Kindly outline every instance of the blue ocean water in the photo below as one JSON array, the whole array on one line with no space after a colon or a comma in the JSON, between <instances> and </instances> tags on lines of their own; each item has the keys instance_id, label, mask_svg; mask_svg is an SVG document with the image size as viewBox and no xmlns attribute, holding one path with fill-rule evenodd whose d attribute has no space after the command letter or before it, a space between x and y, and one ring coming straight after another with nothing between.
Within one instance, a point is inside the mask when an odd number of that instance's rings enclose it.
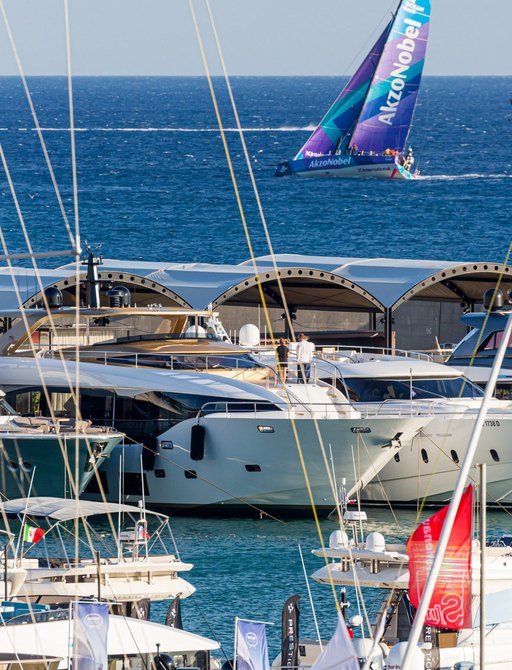
<instances>
[{"instance_id":1,"label":"blue ocean water","mask_svg":"<svg viewBox=\"0 0 512 670\"><path fill-rule=\"evenodd\" d=\"M422 178L414 183L338 180L274 179L273 170L280 159L293 157L340 89L340 79L321 78L233 78L233 87L275 250L281 252L502 261L510 240L511 141L512 121L512 78L425 78L411 136ZM102 245L106 257L170 261L241 262L249 255L205 78L77 78L74 84L75 117L81 230L83 237ZM34 246L40 250L66 247L64 228L19 79L3 77L0 81L0 137ZM34 78L28 81L67 208L72 219L71 161L66 82L61 78ZM242 196L256 254L268 252L247 173L223 80L214 81ZM24 248L16 213L2 175L0 221L12 251Z\"/></svg>"},{"instance_id":2,"label":"blue ocean water","mask_svg":"<svg viewBox=\"0 0 512 670\"><path fill-rule=\"evenodd\" d=\"M297 253L502 261L510 242L511 174L512 78L425 78L410 139L423 177L414 182L276 179L272 176L277 162L294 155L337 94L342 82L334 78L234 78L232 83L275 251ZM102 246L105 257L165 261L241 262L249 256L206 81L200 78L78 78L74 85L80 224L83 238ZM322 564L308 552L320 543L312 521L184 519L173 522L183 559L196 563L190 578L199 592L183 603L186 627L206 635L218 634L231 655L234 615L275 622L268 632L271 657L279 650L280 610L285 599L294 592L302 594L302 635L315 636L297 545L302 544L308 575ZM67 248L66 233L19 80L5 77L0 80L0 138L33 245L38 251ZM60 78L33 78L29 84L69 216L73 213L70 145L66 82ZM223 81L214 81L256 254L266 254L267 250ZM0 176L0 224L12 253L26 250L4 172ZM406 539L415 522L415 514L400 511L398 528L387 509L374 512L368 530L378 529L390 538ZM312 584L322 636L328 636L334 628L335 614L330 589ZM491 514L490 525L495 534L510 528L508 514ZM331 521L321 522L325 541L336 524ZM153 617L162 619L165 607L153 607Z\"/></svg>"}]
</instances>

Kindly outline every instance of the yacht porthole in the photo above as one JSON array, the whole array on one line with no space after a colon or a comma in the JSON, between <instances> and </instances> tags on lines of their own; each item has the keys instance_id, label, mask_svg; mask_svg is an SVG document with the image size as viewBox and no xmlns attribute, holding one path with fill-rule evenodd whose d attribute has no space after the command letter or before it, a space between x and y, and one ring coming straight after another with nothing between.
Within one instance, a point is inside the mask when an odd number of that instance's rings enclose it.
<instances>
[{"instance_id":1,"label":"yacht porthole","mask_svg":"<svg viewBox=\"0 0 512 670\"><path fill-rule=\"evenodd\" d=\"M425 449L421 449L421 455L423 462L427 464L429 461L429 459L427 451Z\"/></svg>"},{"instance_id":2,"label":"yacht porthole","mask_svg":"<svg viewBox=\"0 0 512 670\"><path fill-rule=\"evenodd\" d=\"M398 453L397 452L394 456L394 460L398 463L400 462L400 454Z\"/></svg>"},{"instance_id":3,"label":"yacht porthole","mask_svg":"<svg viewBox=\"0 0 512 670\"><path fill-rule=\"evenodd\" d=\"M185 478L190 479L197 479L197 472L194 470L185 470L184 472Z\"/></svg>"},{"instance_id":4,"label":"yacht porthole","mask_svg":"<svg viewBox=\"0 0 512 670\"><path fill-rule=\"evenodd\" d=\"M10 460L12 461L8 461L7 464L8 469L12 472L17 472L19 468L18 463L15 463L17 462Z\"/></svg>"},{"instance_id":5,"label":"yacht porthole","mask_svg":"<svg viewBox=\"0 0 512 670\"><path fill-rule=\"evenodd\" d=\"M248 472L261 472L261 466L260 466L257 464L247 464L246 463L245 468Z\"/></svg>"},{"instance_id":6,"label":"yacht porthole","mask_svg":"<svg viewBox=\"0 0 512 670\"><path fill-rule=\"evenodd\" d=\"M21 469L25 472L31 472L33 468L32 464L30 462L26 461L22 461L20 464Z\"/></svg>"},{"instance_id":7,"label":"yacht porthole","mask_svg":"<svg viewBox=\"0 0 512 670\"><path fill-rule=\"evenodd\" d=\"M166 473L164 469L155 469L154 473L156 478L164 478L166 477Z\"/></svg>"},{"instance_id":8,"label":"yacht porthole","mask_svg":"<svg viewBox=\"0 0 512 670\"><path fill-rule=\"evenodd\" d=\"M451 455L452 460L457 464L459 463L459 459L458 455L456 451L452 449L450 453Z\"/></svg>"},{"instance_id":9,"label":"yacht porthole","mask_svg":"<svg viewBox=\"0 0 512 670\"><path fill-rule=\"evenodd\" d=\"M491 449L490 452L492 458L495 462L499 462L500 460L500 458L496 450L495 449Z\"/></svg>"}]
</instances>

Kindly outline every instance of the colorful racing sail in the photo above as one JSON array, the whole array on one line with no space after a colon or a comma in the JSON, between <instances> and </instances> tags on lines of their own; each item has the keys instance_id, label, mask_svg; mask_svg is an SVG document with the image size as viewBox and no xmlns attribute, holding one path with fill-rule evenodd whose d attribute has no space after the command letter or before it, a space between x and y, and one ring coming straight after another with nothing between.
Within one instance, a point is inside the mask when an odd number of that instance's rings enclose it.
<instances>
[{"instance_id":1,"label":"colorful racing sail","mask_svg":"<svg viewBox=\"0 0 512 670\"><path fill-rule=\"evenodd\" d=\"M350 133L359 115L365 99L387 39L391 26L391 21L385 29L356 72L336 99L318 126L297 155L296 159L332 154L340 148L340 144L350 144Z\"/></svg>"},{"instance_id":2,"label":"colorful racing sail","mask_svg":"<svg viewBox=\"0 0 512 670\"><path fill-rule=\"evenodd\" d=\"M424 64L430 19L430 0L402 0L396 14L379 61L366 95L351 141L351 147L367 152L383 153L388 149L402 152L405 146L412 121Z\"/></svg>"}]
</instances>

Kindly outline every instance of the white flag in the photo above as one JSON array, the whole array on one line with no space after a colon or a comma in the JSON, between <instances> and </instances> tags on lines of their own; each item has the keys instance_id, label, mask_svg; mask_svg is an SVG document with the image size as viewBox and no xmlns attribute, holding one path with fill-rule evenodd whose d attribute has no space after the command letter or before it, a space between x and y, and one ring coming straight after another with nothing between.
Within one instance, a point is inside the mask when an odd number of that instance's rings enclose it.
<instances>
[{"instance_id":1,"label":"white flag","mask_svg":"<svg viewBox=\"0 0 512 670\"><path fill-rule=\"evenodd\" d=\"M339 614L337 627L333 636L321 654L311 667L311 670L360 670L360 665L357 657L343 617Z\"/></svg>"}]
</instances>

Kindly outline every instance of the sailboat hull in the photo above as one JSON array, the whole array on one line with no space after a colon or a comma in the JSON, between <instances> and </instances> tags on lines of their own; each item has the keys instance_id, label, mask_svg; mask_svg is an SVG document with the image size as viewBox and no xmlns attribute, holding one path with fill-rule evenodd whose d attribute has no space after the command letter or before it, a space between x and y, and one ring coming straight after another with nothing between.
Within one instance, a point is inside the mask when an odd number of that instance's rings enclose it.
<instances>
[{"instance_id":1,"label":"sailboat hull","mask_svg":"<svg viewBox=\"0 0 512 670\"><path fill-rule=\"evenodd\" d=\"M344 155L326 155L314 157L281 162L276 171L275 176L284 176L293 175L311 177L360 178L396 179L409 180L415 177L402 166L397 163L394 156Z\"/></svg>"}]
</instances>

